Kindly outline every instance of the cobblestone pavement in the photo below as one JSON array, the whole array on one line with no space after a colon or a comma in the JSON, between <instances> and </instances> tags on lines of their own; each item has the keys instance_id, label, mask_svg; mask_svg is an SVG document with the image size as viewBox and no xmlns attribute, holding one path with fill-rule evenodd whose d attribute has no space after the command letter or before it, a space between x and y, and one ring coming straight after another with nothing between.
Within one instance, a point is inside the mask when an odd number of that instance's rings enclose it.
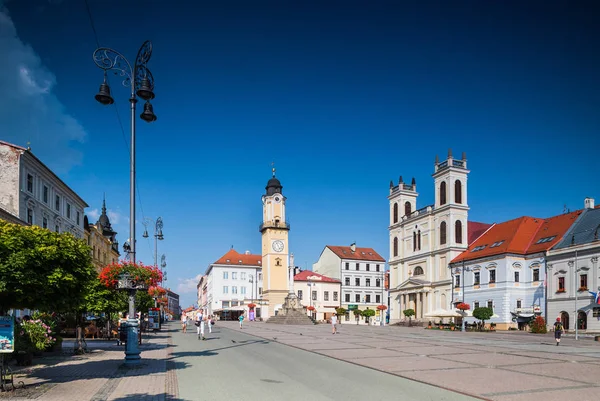
<instances>
[{"instance_id":1,"label":"cobblestone pavement","mask_svg":"<svg viewBox=\"0 0 600 401\"><path fill-rule=\"evenodd\" d=\"M559 347L551 336L508 332L486 333L430 330L396 326L372 327L343 324L339 329L339 334L332 335L330 326L325 324L310 326L287 326L255 322L248 322L242 331L247 334L366 367L488 400L509 401L531 400L537 398L547 401L576 400L580 401L597 400L600 392L600 344L590 339L563 338ZM221 326L239 332L239 325L235 322L218 322Z\"/></svg>"},{"instance_id":2,"label":"cobblestone pavement","mask_svg":"<svg viewBox=\"0 0 600 401\"><path fill-rule=\"evenodd\" d=\"M35 366L18 369L14 382L23 381L27 387L23 390L0 393L0 398L8 398L12 400L34 399L44 401L98 401L123 400L159 401L177 399L177 389L175 373L166 369L171 350L170 324L167 324L161 333L145 335L141 349L142 364L133 368L124 367L124 346L116 346L116 342L98 341L88 341L88 347L92 352L82 355L65 355L44 357L34 361ZM64 341L63 350L72 349L72 342ZM16 370L20 367L12 367Z\"/></svg>"}]
</instances>

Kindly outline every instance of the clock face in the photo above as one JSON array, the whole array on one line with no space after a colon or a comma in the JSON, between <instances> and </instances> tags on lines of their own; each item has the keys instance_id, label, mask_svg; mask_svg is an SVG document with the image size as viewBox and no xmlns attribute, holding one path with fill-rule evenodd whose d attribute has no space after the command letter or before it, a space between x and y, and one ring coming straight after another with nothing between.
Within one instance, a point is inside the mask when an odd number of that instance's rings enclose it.
<instances>
[{"instance_id":1,"label":"clock face","mask_svg":"<svg viewBox=\"0 0 600 401\"><path fill-rule=\"evenodd\" d=\"M277 195L274 199L275 202L278 203L281 201L281 198L278 196Z\"/></svg>"},{"instance_id":2,"label":"clock face","mask_svg":"<svg viewBox=\"0 0 600 401\"><path fill-rule=\"evenodd\" d=\"M282 252L284 248L284 242L280 240L275 240L272 245L273 250L277 252Z\"/></svg>"}]
</instances>

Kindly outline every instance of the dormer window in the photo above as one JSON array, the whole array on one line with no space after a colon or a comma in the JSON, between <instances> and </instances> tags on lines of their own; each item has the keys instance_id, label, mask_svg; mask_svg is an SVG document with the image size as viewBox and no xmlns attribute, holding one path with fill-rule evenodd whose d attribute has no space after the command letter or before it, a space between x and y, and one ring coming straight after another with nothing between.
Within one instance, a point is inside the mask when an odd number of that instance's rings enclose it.
<instances>
[{"instance_id":1,"label":"dormer window","mask_svg":"<svg viewBox=\"0 0 600 401\"><path fill-rule=\"evenodd\" d=\"M556 236L551 236L549 237L545 237L540 239L535 243L538 244L549 242L553 240Z\"/></svg>"},{"instance_id":2,"label":"dormer window","mask_svg":"<svg viewBox=\"0 0 600 401\"><path fill-rule=\"evenodd\" d=\"M504 243L504 240L502 240L500 241L495 242L489 247L492 248L497 247Z\"/></svg>"},{"instance_id":3,"label":"dormer window","mask_svg":"<svg viewBox=\"0 0 600 401\"><path fill-rule=\"evenodd\" d=\"M475 252L480 251L486 248L487 244L485 245L478 246L472 249L471 252Z\"/></svg>"}]
</instances>

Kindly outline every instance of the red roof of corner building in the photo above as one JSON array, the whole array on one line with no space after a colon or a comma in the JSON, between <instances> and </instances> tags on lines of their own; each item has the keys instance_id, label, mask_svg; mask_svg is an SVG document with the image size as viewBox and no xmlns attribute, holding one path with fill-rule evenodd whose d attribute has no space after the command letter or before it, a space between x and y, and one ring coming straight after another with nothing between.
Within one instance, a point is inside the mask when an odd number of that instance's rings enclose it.
<instances>
[{"instance_id":1,"label":"red roof of corner building","mask_svg":"<svg viewBox=\"0 0 600 401\"><path fill-rule=\"evenodd\" d=\"M380 256L374 249L370 248L364 248L356 247L353 253L350 246L333 246L327 245L326 247L330 249L335 254L342 259L362 260L371 261L376 261L385 262L385 259Z\"/></svg>"},{"instance_id":2,"label":"red roof of corner building","mask_svg":"<svg viewBox=\"0 0 600 401\"><path fill-rule=\"evenodd\" d=\"M580 211L569 213L545 219L525 216L494 225L484 234L469 245L468 249L453 259L452 263L477 259L507 253L519 254L524 255L548 250L559 241L581 213ZM552 240L536 244L540 238L549 238L555 236ZM485 245L483 249L476 251L472 250ZM493 247L494 243L499 245Z\"/></svg>"},{"instance_id":3,"label":"red roof of corner building","mask_svg":"<svg viewBox=\"0 0 600 401\"><path fill-rule=\"evenodd\" d=\"M238 265L245 265L256 266L262 264L262 255L246 254L241 254L236 251L232 248L224 255L218 260L213 264Z\"/></svg>"},{"instance_id":4,"label":"red roof of corner building","mask_svg":"<svg viewBox=\"0 0 600 401\"><path fill-rule=\"evenodd\" d=\"M308 270L306 270L301 272L294 276L294 281L309 281L308 278L311 277L310 281L329 282L336 283L340 283L340 281ZM318 277L315 280L314 277Z\"/></svg>"}]
</instances>

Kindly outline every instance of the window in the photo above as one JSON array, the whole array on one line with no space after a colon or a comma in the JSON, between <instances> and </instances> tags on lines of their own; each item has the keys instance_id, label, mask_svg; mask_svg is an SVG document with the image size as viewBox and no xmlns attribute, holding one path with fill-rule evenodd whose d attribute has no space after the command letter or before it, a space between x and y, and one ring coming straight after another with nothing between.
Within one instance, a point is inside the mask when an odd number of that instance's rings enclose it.
<instances>
[{"instance_id":1,"label":"window","mask_svg":"<svg viewBox=\"0 0 600 401\"><path fill-rule=\"evenodd\" d=\"M46 229L48 228L48 221L46 217L43 218L43 223L42 227Z\"/></svg>"},{"instance_id":2,"label":"window","mask_svg":"<svg viewBox=\"0 0 600 401\"><path fill-rule=\"evenodd\" d=\"M393 210L393 223L397 223L398 221L398 204L396 203L394 203Z\"/></svg>"},{"instance_id":3,"label":"window","mask_svg":"<svg viewBox=\"0 0 600 401\"><path fill-rule=\"evenodd\" d=\"M223 273L223 279L226 279L224 280L228 279L228 273L229 272L225 271Z\"/></svg>"},{"instance_id":4,"label":"window","mask_svg":"<svg viewBox=\"0 0 600 401\"><path fill-rule=\"evenodd\" d=\"M455 203L460 204L462 203L462 184L460 180L456 180L455 183L454 190L455 188L455 193L454 195L455 199Z\"/></svg>"},{"instance_id":5,"label":"window","mask_svg":"<svg viewBox=\"0 0 600 401\"><path fill-rule=\"evenodd\" d=\"M415 266L414 273L415 277L417 275L423 275L424 273L423 269L421 268L423 267L417 266L416 268Z\"/></svg>"},{"instance_id":6,"label":"window","mask_svg":"<svg viewBox=\"0 0 600 401\"><path fill-rule=\"evenodd\" d=\"M259 295L262 295L263 293L263 288L261 287L259 287L258 292Z\"/></svg>"},{"instance_id":7,"label":"window","mask_svg":"<svg viewBox=\"0 0 600 401\"><path fill-rule=\"evenodd\" d=\"M361 264L357 263L356 262L355 269L357 272L359 269L359 265Z\"/></svg>"},{"instance_id":8,"label":"window","mask_svg":"<svg viewBox=\"0 0 600 401\"><path fill-rule=\"evenodd\" d=\"M370 271L370 265L368 262L366 265L366 271Z\"/></svg>"},{"instance_id":9,"label":"window","mask_svg":"<svg viewBox=\"0 0 600 401\"><path fill-rule=\"evenodd\" d=\"M483 250L488 245L486 244L487 245L482 245L474 247L471 251L471 252L475 252Z\"/></svg>"},{"instance_id":10,"label":"window","mask_svg":"<svg viewBox=\"0 0 600 401\"><path fill-rule=\"evenodd\" d=\"M440 225L440 243L441 245L446 244L447 240L447 226L446 222L442 222Z\"/></svg>"},{"instance_id":11,"label":"window","mask_svg":"<svg viewBox=\"0 0 600 401\"><path fill-rule=\"evenodd\" d=\"M238 292L238 290L237 286L232 286L231 289L232 290L231 293L233 294L237 294Z\"/></svg>"},{"instance_id":12,"label":"window","mask_svg":"<svg viewBox=\"0 0 600 401\"><path fill-rule=\"evenodd\" d=\"M370 287L370 278L366 278L365 281L365 286Z\"/></svg>"},{"instance_id":13,"label":"window","mask_svg":"<svg viewBox=\"0 0 600 401\"><path fill-rule=\"evenodd\" d=\"M57 195L55 197L55 209L56 211L60 211L60 197L61 196Z\"/></svg>"},{"instance_id":14,"label":"window","mask_svg":"<svg viewBox=\"0 0 600 401\"><path fill-rule=\"evenodd\" d=\"M261 281L262 281L262 272L258 273L258 280Z\"/></svg>"},{"instance_id":15,"label":"window","mask_svg":"<svg viewBox=\"0 0 600 401\"><path fill-rule=\"evenodd\" d=\"M333 293L333 301L335 301L333 302L338 301L338 293L339 292L335 291Z\"/></svg>"},{"instance_id":16,"label":"window","mask_svg":"<svg viewBox=\"0 0 600 401\"><path fill-rule=\"evenodd\" d=\"M228 301L222 301L222 307L224 308L228 308L230 306L230 302Z\"/></svg>"},{"instance_id":17,"label":"window","mask_svg":"<svg viewBox=\"0 0 600 401\"><path fill-rule=\"evenodd\" d=\"M457 275L455 277L455 288L460 288L460 277L461 276Z\"/></svg>"},{"instance_id":18,"label":"window","mask_svg":"<svg viewBox=\"0 0 600 401\"><path fill-rule=\"evenodd\" d=\"M516 307L517 309L521 309L522 307L522 302L521 300L517 300L516 303Z\"/></svg>"},{"instance_id":19,"label":"window","mask_svg":"<svg viewBox=\"0 0 600 401\"><path fill-rule=\"evenodd\" d=\"M240 289L240 294L241 294L245 295L246 293L246 288L245 286L241 286Z\"/></svg>"},{"instance_id":20,"label":"window","mask_svg":"<svg viewBox=\"0 0 600 401\"><path fill-rule=\"evenodd\" d=\"M447 182L443 181L440 186L440 205L445 205L446 203L446 183Z\"/></svg>"},{"instance_id":21,"label":"window","mask_svg":"<svg viewBox=\"0 0 600 401\"><path fill-rule=\"evenodd\" d=\"M45 184L43 187L43 199L44 203L48 204L49 194L49 189Z\"/></svg>"},{"instance_id":22,"label":"window","mask_svg":"<svg viewBox=\"0 0 600 401\"><path fill-rule=\"evenodd\" d=\"M29 208L27 210L27 221L29 224L33 224L33 210Z\"/></svg>"},{"instance_id":23,"label":"window","mask_svg":"<svg viewBox=\"0 0 600 401\"><path fill-rule=\"evenodd\" d=\"M545 237L540 239L535 243L538 244L549 242L553 240L556 236L551 236L549 237Z\"/></svg>"},{"instance_id":24,"label":"window","mask_svg":"<svg viewBox=\"0 0 600 401\"><path fill-rule=\"evenodd\" d=\"M533 269L533 281L535 282L539 281L539 270L540 272L539 268L535 268L537 269Z\"/></svg>"},{"instance_id":25,"label":"window","mask_svg":"<svg viewBox=\"0 0 600 401\"><path fill-rule=\"evenodd\" d=\"M421 250L421 233L419 229L418 234L418 250Z\"/></svg>"},{"instance_id":26,"label":"window","mask_svg":"<svg viewBox=\"0 0 600 401\"><path fill-rule=\"evenodd\" d=\"M493 301L489 300L487 303L487 307L493 310Z\"/></svg>"},{"instance_id":27,"label":"window","mask_svg":"<svg viewBox=\"0 0 600 401\"><path fill-rule=\"evenodd\" d=\"M345 302L350 302L350 294L345 294Z\"/></svg>"},{"instance_id":28,"label":"window","mask_svg":"<svg viewBox=\"0 0 600 401\"><path fill-rule=\"evenodd\" d=\"M587 274L581 274L580 277L580 290L587 290L588 286L588 282L587 278L588 278Z\"/></svg>"},{"instance_id":29,"label":"window","mask_svg":"<svg viewBox=\"0 0 600 401\"><path fill-rule=\"evenodd\" d=\"M489 247L492 248L497 247L501 245L503 242L504 244L504 240L502 240L500 241L495 242Z\"/></svg>"},{"instance_id":30,"label":"window","mask_svg":"<svg viewBox=\"0 0 600 401\"><path fill-rule=\"evenodd\" d=\"M355 286L360 286L360 278L355 278Z\"/></svg>"},{"instance_id":31,"label":"window","mask_svg":"<svg viewBox=\"0 0 600 401\"><path fill-rule=\"evenodd\" d=\"M31 193L33 193L33 177L31 174L27 174L27 191Z\"/></svg>"},{"instance_id":32,"label":"window","mask_svg":"<svg viewBox=\"0 0 600 401\"><path fill-rule=\"evenodd\" d=\"M559 277L558 280L558 292L565 292L565 277Z\"/></svg>"},{"instance_id":33,"label":"window","mask_svg":"<svg viewBox=\"0 0 600 401\"><path fill-rule=\"evenodd\" d=\"M378 264L376 264L376 271L379 272L380 270L380 265Z\"/></svg>"},{"instance_id":34,"label":"window","mask_svg":"<svg viewBox=\"0 0 600 401\"><path fill-rule=\"evenodd\" d=\"M76 224L79 225L80 223L80 213L78 210L76 213Z\"/></svg>"},{"instance_id":35,"label":"window","mask_svg":"<svg viewBox=\"0 0 600 401\"><path fill-rule=\"evenodd\" d=\"M317 301L317 291L312 291L312 299L313 301Z\"/></svg>"},{"instance_id":36,"label":"window","mask_svg":"<svg viewBox=\"0 0 600 401\"><path fill-rule=\"evenodd\" d=\"M518 283L520 279L520 273L518 272L514 272L514 279L515 283Z\"/></svg>"},{"instance_id":37,"label":"window","mask_svg":"<svg viewBox=\"0 0 600 401\"><path fill-rule=\"evenodd\" d=\"M478 286L479 284L480 286L480 272L475 272L474 275L474 285Z\"/></svg>"},{"instance_id":38,"label":"window","mask_svg":"<svg viewBox=\"0 0 600 401\"><path fill-rule=\"evenodd\" d=\"M480 303L478 302L474 302L474 309L477 308L481 307L480 306Z\"/></svg>"},{"instance_id":39,"label":"window","mask_svg":"<svg viewBox=\"0 0 600 401\"><path fill-rule=\"evenodd\" d=\"M55 225L55 232L59 233L60 232L60 228L59 225Z\"/></svg>"},{"instance_id":40,"label":"window","mask_svg":"<svg viewBox=\"0 0 600 401\"><path fill-rule=\"evenodd\" d=\"M67 210L66 208L67 218L71 218L71 206L68 202L67 204Z\"/></svg>"},{"instance_id":41,"label":"window","mask_svg":"<svg viewBox=\"0 0 600 401\"><path fill-rule=\"evenodd\" d=\"M365 297L365 301L366 303L370 303L371 301L371 295L366 295Z\"/></svg>"},{"instance_id":42,"label":"window","mask_svg":"<svg viewBox=\"0 0 600 401\"><path fill-rule=\"evenodd\" d=\"M411 203L408 201L406 201L404 205L404 211L406 216L409 216L411 214L412 210Z\"/></svg>"},{"instance_id":43,"label":"window","mask_svg":"<svg viewBox=\"0 0 600 401\"><path fill-rule=\"evenodd\" d=\"M345 270L349 270L349 263L345 263Z\"/></svg>"},{"instance_id":44,"label":"window","mask_svg":"<svg viewBox=\"0 0 600 401\"><path fill-rule=\"evenodd\" d=\"M233 307L238 306L239 302L237 301L231 301L231 306Z\"/></svg>"},{"instance_id":45,"label":"window","mask_svg":"<svg viewBox=\"0 0 600 401\"><path fill-rule=\"evenodd\" d=\"M232 278L232 280L237 280L237 272L232 272L231 276Z\"/></svg>"},{"instance_id":46,"label":"window","mask_svg":"<svg viewBox=\"0 0 600 401\"><path fill-rule=\"evenodd\" d=\"M223 292L224 294L228 294L228 286L224 286L223 288Z\"/></svg>"},{"instance_id":47,"label":"window","mask_svg":"<svg viewBox=\"0 0 600 401\"><path fill-rule=\"evenodd\" d=\"M345 285L348 286L350 285L350 277L346 277L345 280Z\"/></svg>"},{"instance_id":48,"label":"window","mask_svg":"<svg viewBox=\"0 0 600 401\"><path fill-rule=\"evenodd\" d=\"M298 290L298 297L301 301L303 298L303 292L302 290Z\"/></svg>"},{"instance_id":49,"label":"window","mask_svg":"<svg viewBox=\"0 0 600 401\"><path fill-rule=\"evenodd\" d=\"M413 251L416 251L417 247L417 237L416 232L413 232Z\"/></svg>"},{"instance_id":50,"label":"window","mask_svg":"<svg viewBox=\"0 0 600 401\"><path fill-rule=\"evenodd\" d=\"M360 303L360 296L359 294L355 294L355 302Z\"/></svg>"},{"instance_id":51,"label":"window","mask_svg":"<svg viewBox=\"0 0 600 401\"><path fill-rule=\"evenodd\" d=\"M326 291L324 293L324 301L329 301L329 293L330 292Z\"/></svg>"},{"instance_id":52,"label":"window","mask_svg":"<svg viewBox=\"0 0 600 401\"><path fill-rule=\"evenodd\" d=\"M242 280L246 280L246 274L247 273L243 272L241 273L240 274L240 279Z\"/></svg>"},{"instance_id":53,"label":"window","mask_svg":"<svg viewBox=\"0 0 600 401\"><path fill-rule=\"evenodd\" d=\"M398 256L398 238L396 237L394 237L393 244L393 256Z\"/></svg>"},{"instance_id":54,"label":"window","mask_svg":"<svg viewBox=\"0 0 600 401\"><path fill-rule=\"evenodd\" d=\"M381 279L377 278L375 281L375 285L376 287L380 287L381 285Z\"/></svg>"},{"instance_id":55,"label":"window","mask_svg":"<svg viewBox=\"0 0 600 401\"><path fill-rule=\"evenodd\" d=\"M496 281L496 271L497 270L493 269L489 271L490 278L489 279L489 283L495 283Z\"/></svg>"},{"instance_id":56,"label":"window","mask_svg":"<svg viewBox=\"0 0 600 401\"><path fill-rule=\"evenodd\" d=\"M458 219L455 223L455 237L456 243L461 244L462 244L462 222L459 220Z\"/></svg>"},{"instance_id":57,"label":"window","mask_svg":"<svg viewBox=\"0 0 600 401\"><path fill-rule=\"evenodd\" d=\"M376 303L381 303L381 295L376 295Z\"/></svg>"}]
</instances>

